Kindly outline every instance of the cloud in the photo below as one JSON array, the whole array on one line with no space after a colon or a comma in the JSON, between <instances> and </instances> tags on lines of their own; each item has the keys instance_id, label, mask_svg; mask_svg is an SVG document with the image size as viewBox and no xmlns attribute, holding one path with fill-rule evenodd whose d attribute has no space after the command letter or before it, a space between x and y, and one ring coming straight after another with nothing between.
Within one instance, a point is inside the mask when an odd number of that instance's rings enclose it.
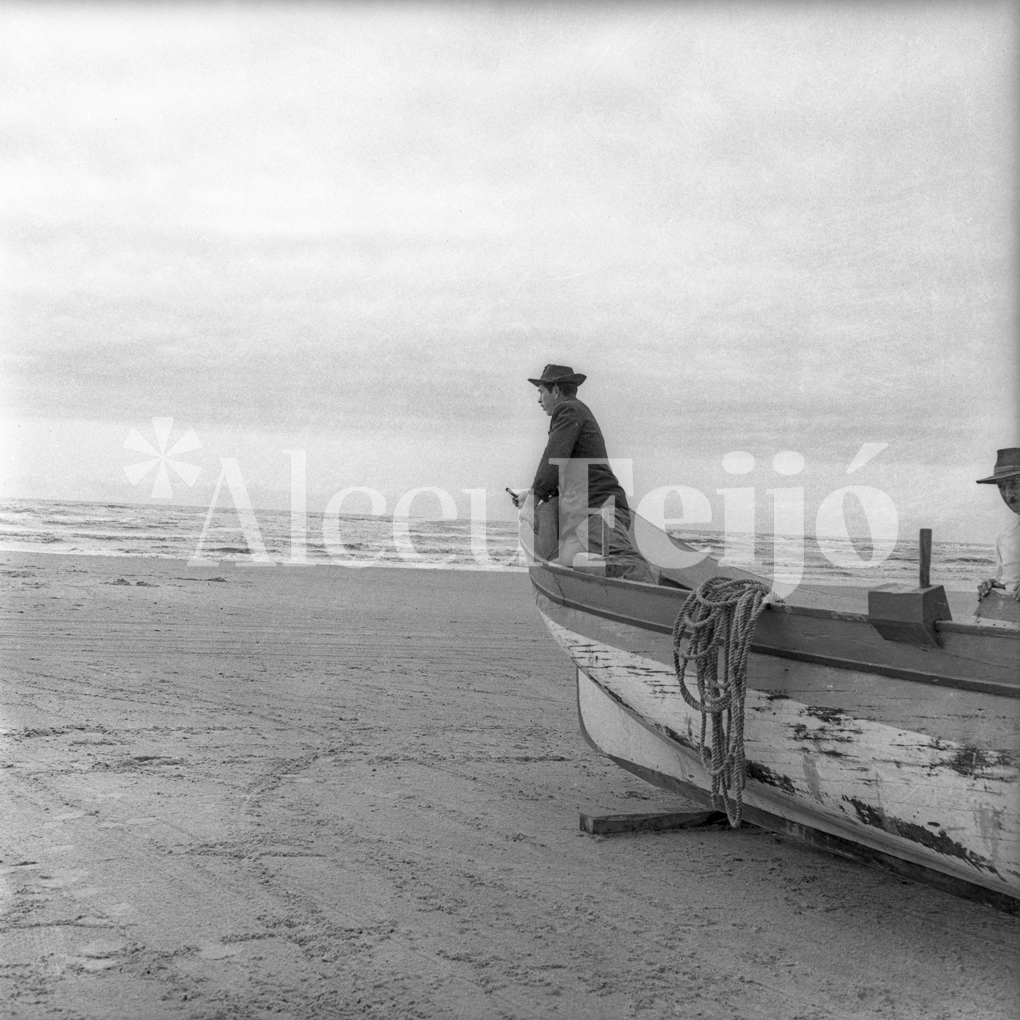
<instances>
[{"instance_id":1,"label":"cloud","mask_svg":"<svg viewBox=\"0 0 1020 1020\"><path fill-rule=\"evenodd\" d=\"M406 467L421 448L446 470L482 435L508 459L533 423L533 395L523 379L554 359L585 370L614 442L712 457L752 440L839 461L848 429L924 462L934 450L959 463L1006 442L1015 423L1014 281L1010 209L1015 161L1014 18L1008 5L675 5L446 7L436 5L8 6L1 16L4 84L4 397L13 415L130 423L157 413L259 435L301 429L375 434L381 451Z\"/></svg>"}]
</instances>

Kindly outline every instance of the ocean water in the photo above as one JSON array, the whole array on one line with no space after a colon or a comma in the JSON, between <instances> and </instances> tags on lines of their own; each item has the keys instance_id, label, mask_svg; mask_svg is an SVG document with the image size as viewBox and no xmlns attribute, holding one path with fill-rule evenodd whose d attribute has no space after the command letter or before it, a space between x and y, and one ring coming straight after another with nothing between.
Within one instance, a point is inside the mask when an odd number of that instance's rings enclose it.
<instances>
[{"instance_id":1,"label":"ocean water","mask_svg":"<svg viewBox=\"0 0 1020 1020\"><path fill-rule=\"evenodd\" d=\"M254 510L253 520L243 521L233 508L216 509L209 520L206 508L63 501L0 500L0 550L209 560L293 562L298 555L307 563L332 563L351 566L387 565L490 569L525 569L518 559L518 530L515 522L487 522L483 535L472 544L471 521L412 519L395 523L392 518L350 514L332 518L324 536L322 515L306 514L303 537L293 543L290 511Z\"/></svg>"},{"instance_id":2,"label":"ocean water","mask_svg":"<svg viewBox=\"0 0 1020 1020\"><path fill-rule=\"evenodd\" d=\"M455 569L525 570L515 521L435 520L343 515L328 522L325 535L321 515L307 514L304 537L292 543L292 520L288 511L256 510L251 521L243 522L233 508L217 510L207 522L208 510L198 507L0 499L0 550L100 555L288 563L300 556L305 562L354 566L374 565ZM900 541L889 556L874 564L871 543L864 540L828 542L767 534L732 537L728 557L723 533L693 529L675 533L678 537L728 563L770 578L776 562L789 564L802 560L804 583L867 586L889 582L917 584L918 575L916 537ZM992 549L981 545L934 541L930 578L950 590L969 591L992 572Z\"/></svg>"}]
</instances>

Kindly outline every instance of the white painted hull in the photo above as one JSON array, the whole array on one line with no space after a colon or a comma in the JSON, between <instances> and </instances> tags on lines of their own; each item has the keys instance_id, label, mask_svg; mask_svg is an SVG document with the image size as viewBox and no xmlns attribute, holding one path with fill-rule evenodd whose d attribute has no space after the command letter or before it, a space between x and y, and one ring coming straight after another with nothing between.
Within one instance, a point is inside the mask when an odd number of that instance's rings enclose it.
<instances>
[{"instance_id":1,"label":"white painted hull","mask_svg":"<svg viewBox=\"0 0 1020 1020\"><path fill-rule=\"evenodd\" d=\"M1015 756L988 752L975 762L973 748L932 735L819 709L789 697L778 697L753 688L756 657L752 655L745 715L745 743L749 779L743 795L748 817L776 818L999 894L1020 900L1020 781ZM696 747L702 718L683 701L672 668L657 659L599 641L562 626L543 610L542 615L554 638L578 667L578 704L583 732L602 752L657 784L706 797L711 784Z\"/></svg>"}]
</instances>

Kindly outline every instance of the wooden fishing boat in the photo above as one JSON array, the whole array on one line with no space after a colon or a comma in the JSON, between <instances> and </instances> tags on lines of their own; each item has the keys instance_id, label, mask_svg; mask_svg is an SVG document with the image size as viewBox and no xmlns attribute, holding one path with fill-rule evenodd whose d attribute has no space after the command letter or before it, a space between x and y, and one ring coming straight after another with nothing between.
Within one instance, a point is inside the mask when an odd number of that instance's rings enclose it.
<instances>
[{"instance_id":1,"label":"wooden fishing boat","mask_svg":"<svg viewBox=\"0 0 1020 1020\"><path fill-rule=\"evenodd\" d=\"M859 589L801 586L781 604L767 605L758 620L748 662L744 728L746 767L742 817L748 822L805 839L833 850L1010 910L1020 909L1020 632L1014 601L997 619L975 616L972 595L952 613L942 587L929 585L924 564L918 589ZM578 713L582 732L593 748L650 783L709 806L711 781L700 752L701 715L682 698L674 666L672 628L688 593L714 575L751 578L635 519L641 551L657 565L683 559L688 565L663 567L656 585L606 577L604 567L566 568L541 557L550 542L540 534L529 570L540 614L557 643L576 664ZM555 505L549 505L538 526L548 531Z\"/></svg>"}]
</instances>

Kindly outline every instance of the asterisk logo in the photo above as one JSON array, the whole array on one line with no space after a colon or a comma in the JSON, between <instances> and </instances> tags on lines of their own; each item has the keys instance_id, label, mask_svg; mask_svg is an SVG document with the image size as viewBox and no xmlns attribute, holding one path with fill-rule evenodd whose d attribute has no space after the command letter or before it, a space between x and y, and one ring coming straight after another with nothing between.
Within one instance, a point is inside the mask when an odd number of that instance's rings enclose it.
<instances>
[{"instance_id":1,"label":"asterisk logo","mask_svg":"<svg viewBox=\"0 0 1020 1020\"><path fill-rule=\"evenodd\" d=\"M170 499L174 495L167 466L171 467L177 476L190 487L194 485L201 470L200 466L172 458L202 448L194 430L189 429L171 448L167 448L174 419L170 417L155 417L151 419L158 446L153 446L136 429L132 429L123 445L126 449L148 455L151 459L124 467L124 471L132 486L138 485L154 467L158 466L151 494L152 499Z\"/></svg>"}]
</instances>

